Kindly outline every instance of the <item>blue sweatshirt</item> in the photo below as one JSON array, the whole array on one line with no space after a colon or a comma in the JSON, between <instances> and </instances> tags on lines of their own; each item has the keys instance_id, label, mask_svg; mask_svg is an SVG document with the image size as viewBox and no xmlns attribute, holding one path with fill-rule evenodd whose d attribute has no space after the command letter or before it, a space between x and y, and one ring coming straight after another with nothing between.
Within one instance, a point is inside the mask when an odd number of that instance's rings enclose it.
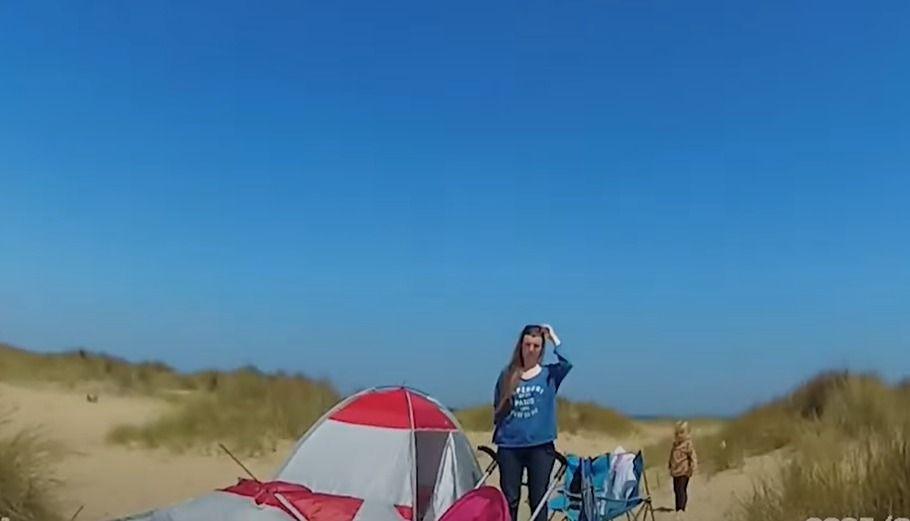
<instances>
[{"instance_id":1,"label":"blue sweatshirt","mask_svg":"<svg viewBox=\"0 0 910 521\"><path fill-rule=\"evenodd\" d=\"M493 443L500 447L511 448L534 446L554 441L557 437L556 395L561 383L572 367L571 363L556 350L555 351L558 361L552 364L543 365L539 374L527 380L522 379L512 397L512 407L510 412L501 419L495 427L493 437ZM498 405L502 375L500 375L494 390L494 409Z\"/></svg>"}]
</instances>

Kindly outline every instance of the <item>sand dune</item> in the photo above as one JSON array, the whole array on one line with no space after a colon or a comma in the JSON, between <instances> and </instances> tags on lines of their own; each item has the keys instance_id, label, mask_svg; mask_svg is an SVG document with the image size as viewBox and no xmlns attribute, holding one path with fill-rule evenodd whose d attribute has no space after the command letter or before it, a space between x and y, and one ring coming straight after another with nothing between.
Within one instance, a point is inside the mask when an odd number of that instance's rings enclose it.
<instances>
[{"instance_id":1,"label":"sand dune","mask_svg":"<svg viewBox=\"0 0 910 521\"><path fill-rule=\"evenodd\" d=\"M176 455L167 451L113 446L104 441L106 434L113 426L124 423L140 423L156 417L169 407L166 402L149 398L102 396L97 403L89 403L82 392L46 387L23 387L0 383L0 409L14 408L11 418L13 427L39 426L47 437L61 444L65 451L55 469L56 477L61 480L60 494L67 512L74 512L82 505L79 521L99 521L164 505L173 504L235 482L244 472L227 455L195 453ZM697 475L690 486L690 510L688 518L706 521L725 519L725 511L734 504L737 496L749 493L753 476L775 467L774 457L752 459L744 469L720 473L709 480ZM589 454L611 451L620 445L629 450L639 449L667 434L670 425L658 423L643 423L639 434L623 439L602 436L562 435L557 446L563 452ZM293 441L288 441L274 453L254 459L245 459L244 463L259 477L271 477L292 449ZM671 507L673 503L671 482L666 474L655 469L647 472L657 508ZM490 444L490 433L468 433L475 444ZM657 511L657 519L671 519L673 514ZM494 475L490 483L495 484L499 477ZM481 463L486 464L485 456L480 455Z\"/></svg>"}]
</instances>

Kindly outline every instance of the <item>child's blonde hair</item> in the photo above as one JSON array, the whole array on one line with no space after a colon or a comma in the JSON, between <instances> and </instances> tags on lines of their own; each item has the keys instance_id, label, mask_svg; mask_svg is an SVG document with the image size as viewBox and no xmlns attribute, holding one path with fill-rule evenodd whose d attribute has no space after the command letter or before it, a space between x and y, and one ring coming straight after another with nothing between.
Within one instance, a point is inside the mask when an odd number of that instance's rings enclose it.
<instances>
[{"instance_id":1,"label":"child's blonde hair","mask_svg":"<svg viewBox=\"0 0 910 521\"><path fill-rule=\"evenodd\" d=\"M677 439L687 438L690 432L689 429L689 425L687 421L680 420L675 423L674 434Z\"/></svg>"}]
</instances>

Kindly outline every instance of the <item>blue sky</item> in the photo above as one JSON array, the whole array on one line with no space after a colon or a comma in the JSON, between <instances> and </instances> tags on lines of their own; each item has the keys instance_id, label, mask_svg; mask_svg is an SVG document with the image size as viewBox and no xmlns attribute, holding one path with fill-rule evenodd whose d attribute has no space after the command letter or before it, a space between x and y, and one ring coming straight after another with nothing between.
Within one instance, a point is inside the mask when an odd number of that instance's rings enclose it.
<instances>
[{"instance_id":1,"label":"blue sky","mask_svg":"<svg viewBox=\"0 0 910 521\"><path fill-rule=\"evenodd\" d=\"M186 370L249 364L331 378L343 390L405 381L457 406L490 401L495 378L524 323L553 322L576 368L564 384L565 396L598 401L631 414L732 413L782 393L820 369L848 367L898 378L910 372L910 249L907 230L910 225L910 34L904 29L910 6L905 2L565 2L314 4L310 3L158 2L150 3L6 2L0 14L0 340L42 351L82 346L135 360L156 359Z\"/></svg>"}]
</instances>

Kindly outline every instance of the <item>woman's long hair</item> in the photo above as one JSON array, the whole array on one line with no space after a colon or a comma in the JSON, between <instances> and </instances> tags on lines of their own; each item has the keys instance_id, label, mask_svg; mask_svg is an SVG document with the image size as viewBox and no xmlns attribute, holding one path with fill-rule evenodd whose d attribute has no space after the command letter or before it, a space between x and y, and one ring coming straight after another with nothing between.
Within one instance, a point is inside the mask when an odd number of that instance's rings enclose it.
<instances>
[{"instance_id":1,"label":"woman's long hair","mask_svg":"<svg viewBox=\"0 0 910 521\"><path fill-rule=\"evenodd\" d=\"M519 384L524 365L524 359L522 346L524 335L540 336L545 343L542 327L535 325L527 325L522 330L514 347L509 364L500 376L500 391L498 399L498 403L494 410L494 422L497 423L511 410L512 404L512 397ZM541 352L541 357L543 354L544 344L542 345Z\"/></svg>"}]
</instances>

